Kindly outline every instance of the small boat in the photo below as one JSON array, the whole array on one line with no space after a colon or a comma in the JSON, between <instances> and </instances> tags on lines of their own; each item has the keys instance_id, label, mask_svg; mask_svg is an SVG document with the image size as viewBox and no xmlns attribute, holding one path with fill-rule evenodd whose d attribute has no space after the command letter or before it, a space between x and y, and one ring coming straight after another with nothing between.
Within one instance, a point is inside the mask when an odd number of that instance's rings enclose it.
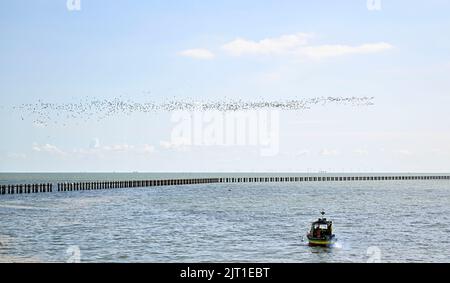
<instances>
[{"instance_id":1,"label":"small boat","mask_svg":"<svg viewBox=\"0 0 450 283\"><path fill-rule=\"evenodd\" d=\"M311 228L307 236L310 246L325 246L325 247L333 245L336 241L336 238L332 231L332 221L328 221L327 219L323 217L326 213L322 210L321 215L323 216L316 221L311 224Z\"/></svg>"}]
</instances>

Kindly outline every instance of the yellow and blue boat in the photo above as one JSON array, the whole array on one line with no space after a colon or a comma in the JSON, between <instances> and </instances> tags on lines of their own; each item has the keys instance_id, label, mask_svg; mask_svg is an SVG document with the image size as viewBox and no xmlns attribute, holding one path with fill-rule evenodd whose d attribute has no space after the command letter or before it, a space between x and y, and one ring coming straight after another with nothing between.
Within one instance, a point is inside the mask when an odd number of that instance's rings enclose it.
<instances>
[{"instance_id":1,"label":"yellow and blue boat","mask_svg":"<svg viewBox=\"0 0 450 283\"><path fill-rule=\"evenodd\" d=\"M327 247L331 246L336 242L336 238L333 232L332 222L323 217L326 213L322 210L321 215L323 216L316 221L311 224L311 228L307 235L308 240L310 246L322 246Z\"/></svg>"}]
</instances>

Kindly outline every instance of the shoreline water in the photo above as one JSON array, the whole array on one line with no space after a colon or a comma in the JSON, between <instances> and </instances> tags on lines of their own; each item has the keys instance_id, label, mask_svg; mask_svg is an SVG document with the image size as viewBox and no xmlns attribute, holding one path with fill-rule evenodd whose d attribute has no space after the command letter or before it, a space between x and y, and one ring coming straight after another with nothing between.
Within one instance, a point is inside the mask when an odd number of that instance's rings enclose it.
<instances>
[{"instance_id":1,"label":"shoreline water","mask_svg":"<svg viewBox=\"0 0 450 283\"><path fill-rule=\"evenodd\" d=\"M437 262L447 262L450 257L450 242L435 241L450 232L450 206L450 193L448 180L332 181L217 183L193 184L186 186L155 186L150 189L97 190L77 191L70 193L50 193L34 194L32 198L13 195L0 197L0 214L5 216L0 229L0 240L4 245L0 247L0 262L66 262L68 257L67 249L74 245L80 248L82 262L144 262L227 261L314 262L365 262L368 249L379 248L384 262L428 261ZM335 225L335 231L343 246L325 253L301 244L299 236L304 234L321 209L325 209ZM400 232L409 244L399 247L392 241ZM74 175L56 174L57 178L65 179ZM38 178L56 178L42 173ZM437 216L443 224L435 226ZM332 176L323 173L315 178ZM89 174L89 178L97 178L98 174ZM308 172L302 177L314 178ZM422 238L413 237L418 233L422 234ZM162 177L157 175L145 175L157 178ZM139 173L135 178L142 179Z\"/></svg>"}]
</instances>

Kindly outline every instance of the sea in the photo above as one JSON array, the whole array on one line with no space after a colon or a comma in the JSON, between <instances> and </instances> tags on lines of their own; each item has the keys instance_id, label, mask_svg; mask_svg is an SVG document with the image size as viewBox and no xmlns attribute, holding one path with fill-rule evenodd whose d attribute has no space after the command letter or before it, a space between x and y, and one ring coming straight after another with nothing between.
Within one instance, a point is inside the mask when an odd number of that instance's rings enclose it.
<instances>
[{"instance_id":1,"label":"sea","mask_svg":"<svg viewBox=\"0 0 450 283\"><path fill-rule=\"evenodd\" d=\"M386 181L244 183L224 183L82 191L10 195L0 195L0 262L369 262L450 262L450 180L394 180ZM0 173L0 184L53 182L121 180L241 176L318 176L327 174L172 173ZM338 240L334 247L308 247L306 236L312 221L316 221L323 209L326 213L325 217L333 221L334 232Z\"/></svg>"}]
</instances>

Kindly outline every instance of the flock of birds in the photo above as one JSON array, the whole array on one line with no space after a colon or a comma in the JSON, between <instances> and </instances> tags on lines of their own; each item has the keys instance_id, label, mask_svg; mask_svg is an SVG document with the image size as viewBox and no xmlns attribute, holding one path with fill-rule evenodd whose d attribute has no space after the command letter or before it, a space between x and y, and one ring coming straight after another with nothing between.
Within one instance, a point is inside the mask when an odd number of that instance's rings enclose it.
<instances>
[{"instance_id":1,"label":"flock of birds","mask_svg":"<svg viewBox=\"0 0 450 283\"><path fill-rule=\"evenodd\" d=\"M364 106L373 105L373 97L317 97L312 98L264 101L266 100L250 101L226 99L219 101L208 100L174 99L162 102L139 102L117 98L112 100L102 99L86 99L73 103L51 103L40 100L36 103L22 104L14 107L15 110L22 111L22 120L24 114L29 116L33 119L33 123L45 126L51 123L57 124L67 119L72 119L88 121L92 119L101 120L113 116L122 114L126 115L130 115L134 113L141 113L183 111L238 111L268 109L291 110L302 110L309 109L315 105L340 104L358 106Z\"/></svg>"}]
</instances>

